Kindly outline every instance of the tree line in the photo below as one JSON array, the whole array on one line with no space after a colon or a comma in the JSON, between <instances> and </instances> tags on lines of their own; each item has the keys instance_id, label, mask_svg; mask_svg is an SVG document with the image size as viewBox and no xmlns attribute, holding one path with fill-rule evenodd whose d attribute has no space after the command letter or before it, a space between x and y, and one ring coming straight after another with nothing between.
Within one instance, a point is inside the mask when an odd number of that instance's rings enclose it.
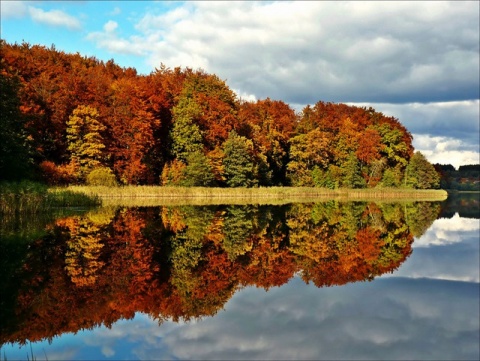
<instances>
[{"instance_id":1,"label":"tree line","mask_svg":"<svg viewBox=\"0 0 480 361\"><path fill-rule=\"evenodd\" d=\"M434 166L441 178L440 185L442 189L465 191L480 191L480 164L463 165L456 169L450 164L435 164Z\"/></svg>"},{"instance_id":2,"label":"tree line","mask_svg":"<svg viewBox=\"0 0 480 361\"><path fill-rule=\"evenodd\" d=\"M440 179L434 168L421 153L414 151L411 134L398 120L369 108L319 101L297 113L283 101L269 99L247 101L240 98L216 75L188 68L171 69L161 65L148 75L139 75L134 68L121 68L112 60L104 62L97 59L28 43L10 44L2 40L0 70L2 125L0 129L0 180L41 179L50 184L153 184L180 186L250 187L279 185L359 188L378 187L438 188Z\"/></svg>"}]
</instances>

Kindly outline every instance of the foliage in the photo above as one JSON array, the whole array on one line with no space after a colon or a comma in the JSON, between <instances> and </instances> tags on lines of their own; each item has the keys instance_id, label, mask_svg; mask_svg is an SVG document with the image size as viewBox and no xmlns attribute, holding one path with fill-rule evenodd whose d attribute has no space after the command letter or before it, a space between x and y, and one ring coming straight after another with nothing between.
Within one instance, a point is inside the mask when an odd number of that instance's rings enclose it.
<instances>
[{"instance_id":1,"label":"foliage","mask_svg":"<svg viewBox=\"0 0 480 361\"><path fill-rule=\"evenodd\" d=\"M190 100L185 104L193 105L195 115L194 119L202 134L203 143L207 150L212 150L216 147L221 145L227 138L229 133L235 126L237 122L236 114L238 107L235 94L226 84L226 83L215 75L207 74L202 71L197 72L187 75L180 95L179 106L185 98Z\"/></svg>"},{"instance_id":2,"label":"foliage","mask_svg":"<svg viewBox=\"0 0 480 361\"><path fill-rule=\"evenodd\" d=\"M227 185L231 187L249 187L254 184L253 171L254 163L251 155L252 149L252 142L244 137L238 135L235 131L231 131L227 139L224 144L224 160L223 158L224 173Z\"/></svg>"},{"instance_id":3,"label":"foliage","mask_svg":"<svg viewBox=\"0 0 480 361\"><path fill-rule=\"evenodd\" d=\"M108 129L108 151L114 158L113 168L119 180L125 184L140 184L152 181L155 177L154 167L158 166L159 160L155 148L160 146L163 140L157 139L156 133L160 130L162 121L155 114L155 110L163 110L161 105L149 106L153 101L160 102L165 100L160 96L163 92L159 94L151 94L151 86L142 78L135 82L129 77L114 80L110 87L109 102L111 104L110 115L105 122Z\"/></svg>"},{"instance_id":4,"label":"foliage","mask_svg":"<svg viewBox=\"0 0 480 361\"><path fill-rule=\"evenodd\" d=\"M209 162L207 157L202 153L197 151L189 154L186 159L187 165L183 170L183 180L178 185L191 187L192 186L197 186L206 187L214 185L214 181L215 181L212 167Z\"/></svg>"},{"instance_id":5,"label":"foliage","mask_svg":"<svg viewBox=\"0 0 480 361\"><path fill-rule=\"evenodd\" d=\"M184 180L184 171L186 167L185 163L176 159L175 159L170 163L166 163L162 171L161 178L161 185L166 186L180 186Z\"/></svg>"},{"instance_id":6,"label":"foliage","mask_svg":"<svg viewBox=\"0 0 480 361\"><path fill-rule=\"evenodd\" d=\"M384 173L380 184L384 187L397 187L400 185L398 180L396 176L395 175L394 170L390 169L386 169Z\"/></svg>"},{"instance_id":7,"label":"foliage","mask_svg":"<svg viewBox=\"0 0 480 361\"><path fill-rule=\"evenodd\" d=\"M71 164L74 164L77 169L76 175L79 179L83 179L93 170L103 165L105 156L103 150L105 147L101 133L106 128L98 120L99 114L96 109L88 106L78 106L73 112L67 123L67 133L68 149L71 153L70 160Z\"/></svg>"},{"instance_id":8,"label":"foliage","mask_svg":"<svg viewBox=\"0 0 480 361\"><path fill-rule=\"evenodd\" d=\"M31 177L32 167L31 153L27 137L27 133L24 127L25 117L20 111L20 100L18 96L20 85L19 81L14 77L9 77L0 70L0 172L0 180L13 181Z\"/></svg>"},{"instance_id":9,"label":"foliage","mask_svg":"<svg viewBox=\"0 0 480 361\"><path fill-rule=\"evenodd\" d=\"M195 101L189 98L184 98L179 101L176 107L173 108L173 127L171 132L172 142L172 153L179 161L186 162L188 155L194 152L198 152L202 151L202 137L199 126L196 123L196 119L201 115L201 110L195 102Z\"/></svg>"},{"instance_id":10,"label":"foliage","mask_svg":"<svg viewBox=\"0 0 480 361\"><path fill-rule=\"evenodd\" d=\"M44 180L47 184L52 185L65 185L75 183L77 179L76 173L77 171L75 163L70 163L58 165L50 161L42 161L39 166Z\"/></svg>"},{"instance_id":11,"label":"foliage","mask_svg":"<svg viewBox=\"0 0 480 361\"><path fill-rule=\"evenodd\" d=\"M346 161L343 164L342 171L343 175L342 179L341 186L352 189L359 188L363 188L367 185L360 173L360 164L354 153L350 153L347 157Z\"/></svg>"},{"instance_id":12,"label":"foliage","mask_svg":"<svg viewBox=\"0 0 480 361\"><path fill-rule=\"evenodd\" d=\"M211 180L191 182L187 179L195 176L183 174L183 168L188 167L188 159L193 153L206 155L218 186L316 186L332 188L347 187L404 186L405 170L413 155L412 136L395 118L386 116L374 109L319 101L297 113L286 103L268 98L254 102L239 100L223 79L200 70L160 67L148 75L139 75L133 68L122 68L111 61L106 62L36 45L7 43L1 39L2 60L0 67L2 79L2 114L0 166L2 179L20 179L34 175L34 169L39 169L40 177L50 184L58 185L84 182L90 172L99 167L111 168L118 181L125 185L186 184L211 184ZM211 173L190 167L187 171ZM462 188L465 181L455 180ZM239 139L233 140L232 131Z\"/></svg>"},{"instance_id":13,"label":"foliage","mask_svg":"<svg viewBox=\"0 0 480 361\"><path fill-rule=\"evenodd\" d=\"M254 102L248 102L244 101L240 103L238 115L239 126L237 130L240 135L244 136L253 141L255 155L257 159L261 159L261 168L258 172L259 177L259 185L284 185L287 183L286 176L286 165L288 161L289 140L293 135L297 119L295 112L284 102L268 98Z\"/></svg>"},{"instance_id":14,"label":"foliage","mask_svg":"<svg viewBox=\"0 0 480 361\"><path fill-rule=\"evenodd\" d=\"M113 187L118 185L115 176L110 168L100 167L93 170L87 175L86 180L86 185L96 186L100 186Z\"/></svg>"},{"instance_id":15,"label":"foliage","mask_svg":"<svg viewBox=\"0 0 480 361\"><path fill-rule=\"evenodd\" d=\"M410 161L406 169L405 182L406 186L417 189L434 189L439 188L440 184L440 178L437 172L434 167L425 157L422 153L417 151L410 160Z\"/></svg>"},{"instance_id":16,"label":"foliage","mask_svg":"<svg viewBox=\"0 0 480 361\"><path fill-rule=\"evenodd\" d=\"M331 156L329 150L330 148L327 134L321 131L317 128L306 134L301 134L295 137L290 140L290 161L287 166L288 174L291 184L295 186L313 186L313 181L311 171L316 167L320 169L324 169L328 166Z\"/></svg>"},{"instance_id":17,"label":"foliage","mask_svg":"<svg viewBox=\"0 0 480 361\"><path fill-rule=\"evenodd\" d=\"M480 164L475 164L460 166L457 171L451 164L446 165L436 164L434 166L440 177L440 187L443 189L448 189L462 191L480 191Z\"/></svg>"},{"instance_id":18,"label":"foliage","mask_svg":"<svg viewBox=\"0 0 480 361\"><path fill-rule=\"evenodd\" d=\"M331 189L335 189L339 187L338 181L336 181L336 177L332 171L332 167L330 167L326 170L323 170L317 166L312 169L311 175L313 183L316 187L322 187Z\"/></svg>"}]
</instances>

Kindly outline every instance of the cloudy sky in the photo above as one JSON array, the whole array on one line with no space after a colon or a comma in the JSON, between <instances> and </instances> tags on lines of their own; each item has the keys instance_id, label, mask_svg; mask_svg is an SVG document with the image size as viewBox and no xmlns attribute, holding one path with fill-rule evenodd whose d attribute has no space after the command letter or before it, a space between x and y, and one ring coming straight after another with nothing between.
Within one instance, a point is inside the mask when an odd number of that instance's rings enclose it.
<instances>
[{"instance_id":1,"label":"cloudy sky","mask_svg":"<svg viewBox=\"0 0 480 361\"><path fill-rule=\"evenodd\" d=\"M369 106L399 119L413 135L415 148L423 152L431 162L455 165L480 163L479 137L480 79L479 41L480 27L480 1L339 2L315 1L248 2L218 1L197 2L161 1L1 1L1 38L10 43L26 41L31 44L54 45L59 50L93 56L102 60L112 59L122 67L135 67L140 74L148 74L162 63L169 67L201 68L222 78L243 99L263 99L267 97L285 101L297 110L321 100Z\"/></svg>"}]
</instances>

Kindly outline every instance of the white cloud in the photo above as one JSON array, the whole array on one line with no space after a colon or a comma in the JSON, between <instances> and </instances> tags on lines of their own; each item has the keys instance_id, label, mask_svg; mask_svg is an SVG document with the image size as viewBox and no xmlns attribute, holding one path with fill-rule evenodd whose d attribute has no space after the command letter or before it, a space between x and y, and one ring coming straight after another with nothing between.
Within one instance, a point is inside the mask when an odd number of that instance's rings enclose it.
<instances>
[{"instance_id":1,"label":"white cloud","mask_svg":"<svg viewBox=\"0 0 480 361\"><path fill-rule=\"evenodd\" d=\"M470 232L474 234L480 231L480 219L464 218L460 217L457 212L452 218L445 218L437 219L425 234L414 242L414 247L428 247L432 246L445 245L462 242L466 232Z\"/></svg>"},{"instance_id":2,"label":"white cloud","mask_svg":"<svg viewBox=\"0 0 480 361\"><path fill-rule=\"evenodd\" d=\"M159 15L155 15L148 13L143 16L143 17L135 26L136 29L145 34L154 33L159 30L166 29L176 24L175 23L184 19L189 16L189 10L184 7L180 7L173 9L166 13Z\"/></svg>"},{"instance_id":3,"label":"white cloud","mask_svg":"<svg viewBox=\"0 0 480 361\"><path fill-rule=\"evenodd\" d=\"M104 25L104 29L106 33L112 33L117 29L118 25L118 23L114 21L110 20Z\"/></svg>"},{"instance_id":4,"label":"white cloud","mask_svg":"<svg viewBox=\"0 0 480 361\"><path fill-rule=\"evenodd\" d=\"M480 259L479 240L480 232L480 220L460 217L457 212L452 218L438 218L427 231L420 238L416 238L412 246L413 250L412 254L393 275L385 274L381 278L396 277L425 278L479 283L480 279L479 263Z\"/></svg>"},{"instance_id":5,"label":"white cloud","mask_svg":"<svg viewBox=\"0 0 480 361\"><path fill-rule=\"evenodd\" d=\"M147 56L152 69L161 62L171 67L181 66L199 67L228 79L231 87L261 98L269 97L297 104L313 103L319 100L350 102L355 101L424 102L478 98L479 66L478 2L306 2L296 1L266 2L226 2L187 2L159 16L149 11L136 25L142 50ZM99 47L109 47L106 43L98 42ZM135 46L131 39L123 39Z\"/></svg>"},{"instance_id":6,"label":"white cloud","mask_svg":"<svg viewBox=\"0 0 480 361\"><path fill-rule=\"evenodd\" d=\"M457 170L461 165L480 164L480 153L471 151L444 151L436 152L435 150L425 149L418 148L416 149L423 153L430 163L435 164L452 164Z\"/></svg>"},{"instance_id":7,"label":"white cloud","mask_svg":"<svg viewBox=\"0 0 480 361\"><path fill-rule=\"evenodd\" d=\"M255 102L258 100L254 94L251 94L243 92L238 90L232 89L232 91L236 94L238 99L241 99L245 101Z\"/></svg>"},{"instance_id":8,"label":"white cloud","mask_svg":"<svg viewBox=\"0 0 480 361\"><path fill-rule=\"evenodd\" d=\"M471 164L480 164L480 157L479 146L466 143L459 139L441 136L433 136L424 134L420 135L414 135L413 144L416 150L421 152L433 164L452 164L457 170L460 165Z\"/></svg>"},{"instance_id":9,"label":"white cloud","mask_svg":"<svg viewBox=\"0 0 480 361\"><path fill-rule=\"evenodd\" d=\"M101 349L102 354L106 357L113 357L115 355L115 351L112 347L108 346L103 346Z\"/></svg>"},{"instance_id":10,"label":"white cloud","mask_svg":"<svg viewBox=\"0 0 480 361\"><path fill-rule=\"evenodd\" d=\"M119 337L124 345L134 341L135 346L132 350L138 359L203 359L214 360L245 359L298 360L341 359L472 359L478 354L478 341L475 337L478 333L478 295L475 291L475 285L442 281L395 279L390 278L367 283L360 283L320 289L296 279L280 288L274 288L267 292L253 287L246 288L235 294L225 307L225 311L197 322L187 323L166 322L159 326L154 321L138 313L133 321L116 323L111 328L116 337L110 340L105 332L91 331L89 338L96 340L97 345L109 344Z\"/></svg>"},{"instance_id":11,"label":"white cloud","mask_svg":"<svg viewBox=\"0 0 480 361\"><path fill-rule=\"evenodd\" d=\"M19 18L21 18L27 15L28 11L28 7L24 1L0 1L0 11L2 19Z\"/></svg>"},{"instance_id":12,"label":"white cloud","mask_svg":"<svg viewBox=\"0 0 480 361\"><path fill-rule=\"evenodd\" d=\"M90 32L86 37L86 39L96 42L98 46L112 53L123 54L128 54L137 56L141 56L144 54L145 50L141 39L137 39L133 36L129 39L124 39L118 36L116 32L118 27L118 23L112 20L108 20L103 27L103 32Z\"/></svg>"},{"instance_id":13,"label":"white cloud","mask_svg":"<svg viewBox=\"0 0 480 361\"><path fill-rule=\"evenodd\" d=\"M44 24L57 27L64 27L70 30L77 30L81 29L81 25L80 21L76 18L65 13L65 12L58 10L45 11L39 8L28 6L28 12L33 21Z\"/></svg>"}]
</instances>

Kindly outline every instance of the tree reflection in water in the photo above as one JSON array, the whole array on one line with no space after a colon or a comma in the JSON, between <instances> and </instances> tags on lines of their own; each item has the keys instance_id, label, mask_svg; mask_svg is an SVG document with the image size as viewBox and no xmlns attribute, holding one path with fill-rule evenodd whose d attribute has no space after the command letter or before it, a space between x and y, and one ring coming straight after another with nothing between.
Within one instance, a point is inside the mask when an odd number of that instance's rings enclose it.
<instances>
[{"instance_id":1,"label":"tree reflection in water","mask_svg":"<svg viewBox=\"0 0 480 361\"><path fill-rule=\"evenodd\" d=\"M197 206L134 208L105 208L79 216L59 218L47 228L46 235L29 244L27 251L17 260L8 260L8 273L2 308L1 344L12 342L24 343L52 338L66 332L74 332L103 325L110 327L116 320L133 318L136 312L144 313L161 323L165 320L187 320L213 315L219 311L239 288L252 285L266 289L284 284L295 275L320 287L370 280L387 272L393 272L411 254L413 238L423 233L437 217L440 211L439 203L346 203L332 201L324 203L271 206Z\"/></svg>"}]
</instances>

